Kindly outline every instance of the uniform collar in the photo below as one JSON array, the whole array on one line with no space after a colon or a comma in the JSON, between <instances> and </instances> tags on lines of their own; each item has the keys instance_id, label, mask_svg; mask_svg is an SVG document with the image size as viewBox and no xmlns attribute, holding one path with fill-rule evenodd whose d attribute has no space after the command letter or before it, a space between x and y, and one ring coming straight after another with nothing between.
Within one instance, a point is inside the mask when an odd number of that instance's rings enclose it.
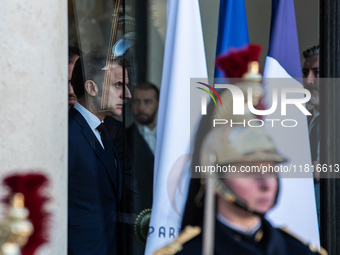
<instances>
[{"instance_id":1,"label":"uniform collar","mask_svg":"<svg viewBox=\"0 0 340 255\"><path fill-rule=\"evenodd\" d=\"M235 231L236 231L245 235L252 235L258 231L260 229L261 225L261 221L259 218L259 221L254 224L254 226L247 228L239 224L237 224L229 220L223 216L219 213L217 213L216 217L218 221Z\"/></svg>"}]
</instances>

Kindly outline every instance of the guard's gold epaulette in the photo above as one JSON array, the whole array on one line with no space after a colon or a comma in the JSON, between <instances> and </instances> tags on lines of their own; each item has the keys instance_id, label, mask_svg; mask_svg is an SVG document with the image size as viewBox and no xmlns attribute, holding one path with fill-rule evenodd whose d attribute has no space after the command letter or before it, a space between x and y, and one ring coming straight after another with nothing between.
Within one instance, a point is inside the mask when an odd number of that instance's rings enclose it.
<instances>
[{"instance_id":1,"label":"guard's gold epaulette","mask_svg":"<svg viewBox=\"0 0 340 255\"><path fill-rule=\"evenodd\" d=\"M324 248L320 247L320 249L318 249L314 246L311 244L309 244L305 242L298 237L291 233L291 231L290 233L286 227L281 227L283 228L279 228L279 230L283 231L283 232L292 237L306 246L313 252L316 252L322 255L328 255L327 251Z\"/></svg>"},{"instance_id":2,"label":"guard's gold epaulette","mask_svg":"<svg viewBox=\"0 0 340 255\"><path fill-rule=\"evenodd\" d=\"M181 250L184 243L185 243L193 238L199 234L200 234L201 230L201 228L197 226L196 227L188 226L179 234L179 235L177 239L171 243L155 252L153 255L171 255L175 254Z\"/></svg>"}]
</instances>

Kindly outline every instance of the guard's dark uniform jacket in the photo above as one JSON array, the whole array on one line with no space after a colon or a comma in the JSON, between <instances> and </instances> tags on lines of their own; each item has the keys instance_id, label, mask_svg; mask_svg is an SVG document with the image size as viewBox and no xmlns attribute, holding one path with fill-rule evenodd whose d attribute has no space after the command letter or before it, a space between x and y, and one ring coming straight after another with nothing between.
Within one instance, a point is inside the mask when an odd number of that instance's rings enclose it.
<instances>
[{"instance_id":1,"label":"guard's dark uniform jacket","mask_svg":"<svg viewBox=\"0 0 340 255\"><path fill-rule=\"evenodd\" d=\"M262 221L262 226L257 232L250 236L242 234L226 226L217 219L215 221L215 243L214 254L217 255L296 255L303 255L322 254L317 251L312 251L309 246L306 245L294 237L280 229L273 228L269 222L265 220ZM184 244L183 249L177 254L184 255L202 255L202 234L201 234Z\"/></svg>"}]
</instances>

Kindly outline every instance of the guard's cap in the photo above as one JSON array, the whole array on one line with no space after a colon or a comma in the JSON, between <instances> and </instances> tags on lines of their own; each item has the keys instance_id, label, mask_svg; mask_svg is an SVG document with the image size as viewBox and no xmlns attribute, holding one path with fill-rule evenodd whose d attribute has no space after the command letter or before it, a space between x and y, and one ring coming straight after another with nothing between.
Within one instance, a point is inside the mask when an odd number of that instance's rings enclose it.
<instances>
[{"instance_id":1,"label":"guard's cap","mask_svg":"<svg viewBox=\"0 0 340 255\"><path fill-rule=\"evenodd\" d=\"M202 144L200 156L202 165L208 165L215 164L224 165L247 162L269 161L279 163L284 162L287 160L279 154L275 148L274 144L265 132L263 128L247 127L234 127L225 126L213 128L207 135Z\"/></svg>"}]
</instances>

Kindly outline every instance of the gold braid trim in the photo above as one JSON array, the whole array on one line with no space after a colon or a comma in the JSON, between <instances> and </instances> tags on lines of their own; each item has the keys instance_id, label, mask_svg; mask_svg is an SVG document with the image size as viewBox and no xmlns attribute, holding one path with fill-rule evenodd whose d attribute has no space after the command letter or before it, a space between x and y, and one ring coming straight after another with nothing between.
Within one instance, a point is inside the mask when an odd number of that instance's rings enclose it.
<instances>
[{"instance_id":1,"label":"gold braid trim","mask_svg":"<svg viewBox=\"0 0 340 255\"><path fill-rule=\"evenodd\" d=\"M322 255L328 255L328 253L324 248L320 247L320 249L318 249L314 246L311 244L309 244L303 241L299 238L290 232L288 231L287 227L282 227L284 228L278 228L282 231L294 238L305 245L313 252L317 252Z\"/></svg>"}]
</instances>

